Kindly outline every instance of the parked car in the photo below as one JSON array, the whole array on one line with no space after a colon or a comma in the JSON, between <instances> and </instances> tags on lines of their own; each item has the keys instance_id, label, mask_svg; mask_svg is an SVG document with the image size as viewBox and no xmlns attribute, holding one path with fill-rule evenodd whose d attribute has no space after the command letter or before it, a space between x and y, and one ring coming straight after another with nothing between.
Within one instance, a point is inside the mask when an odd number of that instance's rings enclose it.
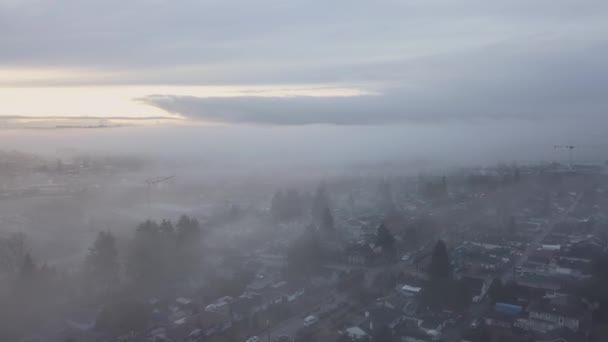
<instances>
[{"instance_id":1,"label":"parked car","mask_svg":"<svg viewBox=\"0 0 608 342\"><path fill-rule=\"evenodd\" d=\"M260 342L260 340L257 336L254 336L250 337L250 338L245 341L247 342Z\"/></svg>"},{"instance_id":2,"label":"parked car","mask_svg":"<svg viewBox=\"0 0 608 342\"><path fill-rule=\"evenodd\" d=\"M317 317L313 315L309 315L311 316L307 316L304 320L304 326L307 327L311 326L315 324L319 321L318 317ZM258 342L256 341L251 341L254 342Z\"/></svg>"},{"instance_id":3,"label":"parked car","mask_svg":"<svg viewBox=\"0 0 608 342\"><path fill-rule=\"evenodd\" d=\"M202 330L200 329L194 329L188 336L188 340L191 341L198 341L202 338L204 334Z\"/></svg>"}]
</instances>

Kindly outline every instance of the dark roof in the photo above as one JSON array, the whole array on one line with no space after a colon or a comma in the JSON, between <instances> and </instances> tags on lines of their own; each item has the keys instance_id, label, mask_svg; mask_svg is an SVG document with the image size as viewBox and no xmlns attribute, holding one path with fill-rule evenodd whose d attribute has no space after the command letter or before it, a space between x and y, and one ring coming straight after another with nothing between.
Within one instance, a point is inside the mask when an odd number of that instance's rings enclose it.
<instances>
[{"instance_id":1,"label":"dark roof","mask_svg":"<svg viewBox=\"0 0 608 342\"><path fill-rule=\"evenodd\" d=\"M500 312L492 310L493 311L488 311L484 318L487 318L499 321L510 322L510 323L514 322L517 317L517 316L507 314L507 313Z\"/></svg>"},{"instance_id":2,"label":"dark roof","mask_svg":"<svg viewBox=\"0 0 608 342\"><path fill-rule=\"evenodd\" d=\"M574 332L564 327L561 327L541 335L536 338L535 342L586 342L587 340L584 334Z\"/></svg>"},{"instance_id":3,"label":"dark roof","mask_svg":"<svg viewBox=\"0 0 608 342\"><path fill-rule=\"evenodd\" d=\"M374 323L387 324L393 321L402 316L401 311L388 308L383 306L373 308L370 312L370 316Z\"/></svg>"},{"instance_id":4,"label":"dark roof","mask_svg":"<svg viewBox=\"0 0 608 342\"><path fill-rule=\"evenodd\" d=\"M582 303L566 303L562 305L556 304L546 300L542 300L532 304L529 309L530 312L537 312L550 313L566 317L577 318L577 319L583 317L587 311Z\"/></svg>"},{"instance_id":5,"label":"dark roof","mask_svg":"<svg viewBox=\"0 0 608 342\"><path fill-rule=\"evenodd\" d=\"M520 276L517 280L518 284L523 286L536 288L556 290L561 288L560 281L555 277L540 275L533 274L529 275Z\"/></svg>"}]
</instances>

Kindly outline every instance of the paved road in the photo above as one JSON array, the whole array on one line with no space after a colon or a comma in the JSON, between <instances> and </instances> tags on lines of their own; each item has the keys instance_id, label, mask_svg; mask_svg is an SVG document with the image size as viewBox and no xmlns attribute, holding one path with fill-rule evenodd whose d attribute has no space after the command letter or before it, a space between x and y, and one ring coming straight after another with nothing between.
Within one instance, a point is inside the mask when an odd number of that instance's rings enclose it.
<instances>
[{"instance_id":1,"label":"paved road","mask_svg":"<svg viewBox=\"0 0 608 342\"><path fill-rule=\"evenodd\" d=\"M305 298L304 300L311 303L311 305L299 313L271 327L270 332L270 341L268 338L268 331L265 331L258 336L263 342L272 342L272 340L282 335L288 335L293 339L298 331L303 327L304 316L312 312L315 315L321 315L322 313L331 311L337 307L342 303L345 303L349 300L347 295L334 290L329 292L315 295L315 298ZM334 298L331 300L327 300L330 298ZM318 310L313 310L318 307Z\"/></svg>"}]
</instances>

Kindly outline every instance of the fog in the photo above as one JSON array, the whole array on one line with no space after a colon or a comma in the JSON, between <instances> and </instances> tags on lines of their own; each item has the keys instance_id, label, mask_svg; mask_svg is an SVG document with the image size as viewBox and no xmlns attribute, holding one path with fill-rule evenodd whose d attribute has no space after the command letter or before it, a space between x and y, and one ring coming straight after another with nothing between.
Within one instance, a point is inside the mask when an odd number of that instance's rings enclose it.
<instances>
[{"instance_id":1,"label":"fog","mask_svg":"<svg viewBox=\"0 0 608 342\"><path fill-rule=\"evenodd\" d=\"M608 341L608 97L604 94L608 84L608 6L605 1L517 0L502 3L476 0L453 1L192 1L142 0L72 1L0 0L0 342L465 342Z\"/></svg>"},{"instance_id":2,"label":"fog","mask_svg":"<svg viewBox=\"0 0 608 342\"><path fill-rule=\"evenodd\" d=\"M572 220L593 220L592 230L583 231L603 237L606 197L604 126L597 123L560 118L496 118L367 124L203 123L198 121L113 127L75 128L4 129L0 135L1 153L0 243L4 307L0 335L7 340L62 341L115 341L139 337L149 341L176 340L199 341L204 334L213 341L246 340L270 328L272 334L299 341L345 337L342 331L378 308L373 298L404 296L393 287L419 283L424 289L419 296L405 297L417 310L407 315L443 315L441 310L467 310L466 318L442 333L450 340L480 331L469 326L485 315L492 296L469 305L466 279L472 274L482 281L501 279L510 284L509 267L522 267L531 249L509 253L495 270L459 268L464 259L454 248L473 248L471 243L489 243L497 233L505 241L549 239L553 230ZM221 328L208 322L209 317L226 317L232 324ZM454 266L437 266L438 254L454 258ZM352 321L339 323L321 318L347 315ZM422 265L409 263L406 258L420 258ZM226 305L234 308L231 314L220 308ZM372 245L369 256L360 250ZM447 295L438 303L438 292ZM430 265L423 260L432 253Z\"/></svg>"},{"instance_id":3,"label":"fog","mask_svg":"<svg viewBox=\"0 0 608 342\"><path fill-rule=\"evenodd\" d=\"M566 161L567 154L562 151L554 151L554 145L568 144L595 145L604 143L603 126L600 122L591 122L572 119L555 118L538 120L490 119L461 122L415 123L396 125L366 125L362 126L318 125L301 126L245 125L234 126L226 125L170 125L97 129L68 129L4 130L0 138L5 150L17 150L43 154L50 157L66 150L89 153L135 155L166 161L203 161L220 166L232 163L241 163L245 168L263 165L308 164L314 166L329 164L340 166L359 162L408 161L421 159L434 162L446 161L455 165L485 164L516 161ZM581 160L592 159L600 162L604 157L600 150L579 151Z\"/></svg>"}]
</instances>

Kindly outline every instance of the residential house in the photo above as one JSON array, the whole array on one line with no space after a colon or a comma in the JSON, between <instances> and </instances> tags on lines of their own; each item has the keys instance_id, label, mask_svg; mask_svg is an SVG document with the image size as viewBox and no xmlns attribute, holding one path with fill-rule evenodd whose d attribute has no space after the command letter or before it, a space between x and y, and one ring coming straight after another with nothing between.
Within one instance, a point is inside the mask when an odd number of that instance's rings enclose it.
<instances>
[{"instance_id":1,"label":"residential house","mask_svg":"<svg viewBox=\"0 0 608 342\"><path fill-rule=\"evenodd\" d=\"M558 328L563 327L575 332L580 330L590 320L589 311L582 303L570 301L560 303L554 300L549 301L545 299L532 304L528 309L529 315L528 319L520 319L516 325L522 328L544 333Z\"/></svg>"}]
</instances>

